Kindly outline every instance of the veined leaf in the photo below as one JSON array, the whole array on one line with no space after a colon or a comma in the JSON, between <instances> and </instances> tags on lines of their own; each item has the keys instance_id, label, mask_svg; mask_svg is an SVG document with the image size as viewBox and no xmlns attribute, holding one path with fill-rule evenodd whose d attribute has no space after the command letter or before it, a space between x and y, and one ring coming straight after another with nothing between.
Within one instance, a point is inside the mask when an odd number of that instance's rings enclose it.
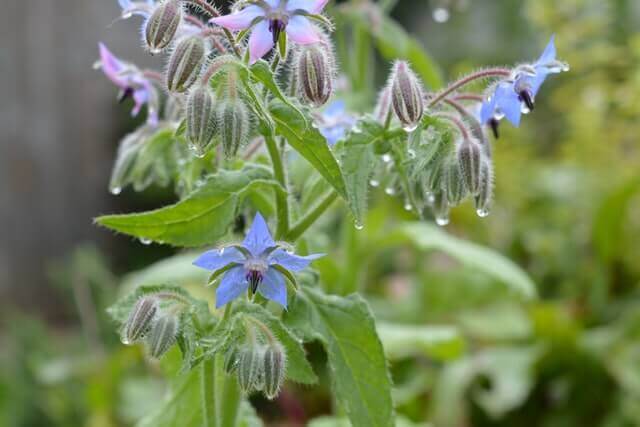
<instances>
[{"instance_id":1,"label":"veined leaf","mask_svg":"<svg viewBox=\"0 0 640 427\"><path fill-rule=\"evenodd\" d=\"M321 135L319 131L313 127L307 126L305 120L300 116L296 110L281 102L272 102L270 109L271 114L276 124L276 132L285 137L290 145L316 169L334 188L342 197L346 199L346 191L344 179L338 163L328 145L325 138Z\"/></svg>"},{"instance_id":2,"label":"veined leaf","mask_svg":"<svg viewBox=\"0 0 640 427\"><path fill-rule=\"evenodd\" d=\"M374 319L366 302L359 296L354 294L346 298L326 295L313 288L303 287L298 293L294 303L285 318L285 322L302 333L307 340L319 339L325 347L327 353L336 401L341 404L354 427L394 426L394 413L391 395L391 382L382 345L375 329Z\"/></svg>"},{"instance_id":3,"label":"veined leaf","mask_svg":"<svg viewBox=\"0 0 640 427\"><path fill-rule=\"evenodd\" d=\"M484 272L502 282L514 291L526 298L536 298L536 289L535 285L528 275L519 267L507 258L500 254L487 248L454 237L437 228L433 225L424 223L409 223L403 227L403 236L422 250L441 250L464 264Z\"/></svg>"},{"instance_id":4,"label":"veined leaf","mask_svg":"<svg viewBox=\"0 0 640 427\"><path fill-rule=\"evenodd\" d=\"M359 121L355 128L358 132L352 130L340 147L340 157L348 198L348 203L357 222L362 222L367 208L367 200L369 188L369 181L376 164L376 157L374 151L374 144L384 139L384 127L376 121L369 119Z\"/></svg>"},{"instance_id":5,"label":"veined leaf","mask_svg":"<svg viewBox=\"0 0 640 427\"><path fill-rule=\"evenodd\" d=\"M217 239L225 235L235 216L239 200L244 194L246 190L254 185L262 185L271 175L267 168L255 165L250 165L238 171L222 171L210 177L203 185L182 201L170 206L148 212L131 214L102 216L96 219L97 223L110 229L136 237L177 246L192 247L215 243ZM255 180L262 180L255 184Z\"/></svg>"}]
</instances>

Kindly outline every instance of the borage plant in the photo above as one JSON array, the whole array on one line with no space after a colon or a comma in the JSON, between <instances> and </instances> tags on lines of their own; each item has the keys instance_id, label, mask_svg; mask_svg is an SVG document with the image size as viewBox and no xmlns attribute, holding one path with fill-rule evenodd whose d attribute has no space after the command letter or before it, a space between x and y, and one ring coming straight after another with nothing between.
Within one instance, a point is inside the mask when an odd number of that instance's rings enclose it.
<instances>
[{"instance_id":1,"label":"borage plant","mask_svg":"<svg viewBox=\"0 0 640 427\"><path fill-rule=\"evenodd\" d=\"M170 206L144 213L99 217L98 224L141 240L180 247L219 246L191 259L194 265L211 271L209 285L217 287L214 311L179 286L140 283L133 293L113 306L110 313L121 325L122 342L128 344L145 341L151 358L160 358L177 343L182 360L178 391L157 413L142 421L142 425L233 426L257 421L246 397L255 392L274 400L286 380L313 385L318 379L305 355L304 342L319 340L326 350L335 400L354 426L394 426L391 379L371 310L359 295L343 297L325 295L310 265L319 255L299 256L313 246L305 234L339 199L346 204L357 229L363 229L369 189L382 186L388 195L402 195L406 209L420 218L433 216L440 226L449 223L449 209L472 197L479 217L488 215L492 201L494 176L489 131L497 138L499 124L503 117L518 127L522 115L531 111L542 82L550 75L569 68L557 59L553 37L539 60L509 68L482 68L439 89L426 90L421 77L434 88L440 80L423 51L376 4L360 1L336 6L338 55L332 44L333 22L323 14L327 0L240 0L226 16L204 0L120 1L123 19L142 15L142 40L149 54L168 54L165 71L145 70L115 57L104 44L99 45L101 70L121 91L120 99L133 98L135 115L147 106L147 121L121 141L109 188L116 195L129 185L139 192L151 185L173 186L180 201ZM366 84L371 80L369 45L362 40L375 41L384 57L395 60L386 85L377 96L377 103L368 114L366 100L373 98ZM245 222L256 214L243 242L234 243ZM337 56L347 65L345 75L337 70ZM183 402L200 400L195 409ZM484 83L483 92L469 91ZM419 78L409 60L417 64Z\"/></svg>"}]
</instances>

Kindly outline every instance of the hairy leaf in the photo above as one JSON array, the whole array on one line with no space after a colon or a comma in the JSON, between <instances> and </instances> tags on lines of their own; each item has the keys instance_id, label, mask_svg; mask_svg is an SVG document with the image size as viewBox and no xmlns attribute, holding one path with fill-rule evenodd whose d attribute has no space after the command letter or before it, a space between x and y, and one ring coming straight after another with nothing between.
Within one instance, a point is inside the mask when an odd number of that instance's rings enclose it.
<instances>
[{"instance_id":1,"label":"hairy leaf","mask_svg":"<svg viewBox=\"0 0 640 427\"><path fill-rule=\"evenodd\" d=\"M384 136L384 127L373 119L366 119L360 121L349 134L340 147L340 158L347 191L349 206L357 222L362 222L367 208L367 199L369 188L369 180L374 170L376 163L376 157L374 151L374 144L383 140Z\"/></svg>"},{"instance_id":2,"label":"hairy leaf","mask_svg":"<svg viewBox=\"0 0 640 427\"><path fill-rule=\"evenodd\" d=\"M222 171L210 177L204 184L185 199L173 205L152 211L132 214L103 216L96 219L98 224L116 231L140 238L177 246L192 247L211 244L226 234L234 219L239 201L256 179L262 186L270 177L270 172L265 167L252 165L237 171Z\"/></svg>"},{"instance_id":3,"label":"hairy leaf","mask_svg":"<svg viewBox=\"0 0 640 427\"><path fill-rule=\"evenodd\" d=\"M377 327L378 333L383 343L387 356L391 359L398 359L406 357L425 355L436 359L445 360L453 359L460 356L464 349L464 342L460 334L456 328L448 326L431 326L405 325L386 323L380 323Z\"/></svg>"},{"instance_id":4,"label":"hairy leaf","mask_svg":"<svg viewBox=\"0 0 640 427\"><path fill-rule=\"evenodd\" d=\"M366 302L359 295L353 295L346 298L326 295L313 288L303 287L298 294L293 305L285 318L286 323L300 331L307 340L319 339L326 349L336 399L344 408L353 426L360 427L394 426L394 412L391 397L391 382L382 345L375 329L374 319Z\"/></svg>"},{"instance_id":5,"label":"hairy leaf","mask_svg":"<svg viewBox=\"0 0 640 427\"><path fill-rule=\"evenodd\" d=\"M299 115L296 110L281 102L272 102L270 110L273 118L276 124L276 130L278 134L284 136L292 147L314 167L334 188L343 198L346 198L346 191L344 179L338 163L328 145L325 139L316 128L306 125L305 121Z\"/></svg>"}]
</instances>

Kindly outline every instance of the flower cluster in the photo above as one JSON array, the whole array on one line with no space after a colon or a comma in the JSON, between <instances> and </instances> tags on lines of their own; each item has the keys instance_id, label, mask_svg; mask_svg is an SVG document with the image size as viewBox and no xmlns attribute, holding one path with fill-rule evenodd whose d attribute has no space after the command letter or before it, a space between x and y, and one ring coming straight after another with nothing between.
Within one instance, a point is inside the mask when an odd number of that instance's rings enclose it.
<instances>
[{"instance_id":1,"label":"flower cluster","mask_svg":"<svg viewBox=\"0 0 640 427\"><path fill-rule=\"evenodd\" d=\"M487 216L492 202L494 177L491 146L487 133L489 129L497 139L500 120L505 118L515 126L519 126L522 114L526 114L533 110L535 98L541 86L549 75L568 70L568 65L557 60L553 36L540 58L533 63L520 65L514 68L494 68L481 70L459 79L438 92L425 94L422 85L407 63L399 61L394 64L387 86L380 93L374 116L387 126L395 120L408 132L412 132L406 151L402 155L383 150L381 157L383 171L376 174L370 182L373 187L384 183L389 196L402 191L406 196L405 207L409 210L421 210L423 206L430 206L438 224L445 225L449 222L449 210L470 196L474 199L477 214L482 217ZM464 91L469 84L491 78L491 83L483 95ZM410 176L409 182L400 175Z\"/></svg>"}]
</instances>

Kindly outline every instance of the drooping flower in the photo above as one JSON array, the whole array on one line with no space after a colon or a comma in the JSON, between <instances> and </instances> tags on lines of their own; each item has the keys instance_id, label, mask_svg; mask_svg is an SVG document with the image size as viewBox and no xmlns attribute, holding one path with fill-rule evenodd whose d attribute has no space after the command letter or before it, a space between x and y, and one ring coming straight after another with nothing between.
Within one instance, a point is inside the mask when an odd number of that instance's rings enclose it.
<instances>
[{"instance_id":1,"label":"drooping flower","mask_svg":"<svg viewBox=\"0 0 640 427\"><path fill-rule=\"evenodd\" d=\"M520 123L521 115L533 110L536 96L541 86L549 75L568 70L568 65L556 59L556 51L553 35L541 56L535 63L521 66L516 69L513 77L496 83L492 89L493 93L483 102L480 115L483 123L488 123L493 119L499 120L504 117L517 127Z\"/></svg>"},{"instance_id":2,"label":"drooping flower","mask_svg":"<svg viewBox=\"0 0 640 427\"><path fill-rule=\"evenodd\" d=\"M120 102L131 96L134 101L134 107L132 111L132 116L138 115L143 105L147 103L148 109L148 122L152 124L157 124L158 120L158 109L159 103L157 91L149 79L134 65L123 61L114 56L103 43L99 43L100 60L99 65L106 76L117 86L121 89Z\"/></svg>"},{"instance_id":3,"label":"drooping flower","mask_svg":"<svg viewBox=\"0 0 640 427\"><path fill-rule=\"evenodd\" d=\"M248 290L253 294L257 292L266 298L274 301L286 308L287 304L287 291L284 271L298 272L304 269L314 260L324 256L320 253L307 256L299 256L292 253L283 248L274 241L263 217L257 213L250 229L242 244L209 251L202 254L193 264L198 267L211 271L218 272L225 271L216 292L216 307L221 307L236 298Z\"/></svg>"},{"instance_id":4,"label":"drooping flower","mask_svg":"<svg viewBox=\"0 0 640 427\"><path fill-rule=\"evenodd\" d=\"M289 39L296 43L304 45L315 43L321 40L317 30L306 15L320 13L329 0L259 0L234 13L224 16L212 18L211 22L233 31L243 30L253 27L249 41L250 63L254 63L271 50L278 40L282 31L286 32Z\"/></svg>"},{"instance_id":5,"label":"drooping flower","mask_svg":"<svg viewBox=\"0 0 640 427\"><path fill-rule=\"evenodd\" d=\"M342 100L338 100L329 104L320 116L318 122L318 127L321 134L327 139L327 143L331 146L335 145L339 141L344 137L348 129L350 129L356 122L355 118L346 111L345 102Z\"/></svg>"}]
</instances>

